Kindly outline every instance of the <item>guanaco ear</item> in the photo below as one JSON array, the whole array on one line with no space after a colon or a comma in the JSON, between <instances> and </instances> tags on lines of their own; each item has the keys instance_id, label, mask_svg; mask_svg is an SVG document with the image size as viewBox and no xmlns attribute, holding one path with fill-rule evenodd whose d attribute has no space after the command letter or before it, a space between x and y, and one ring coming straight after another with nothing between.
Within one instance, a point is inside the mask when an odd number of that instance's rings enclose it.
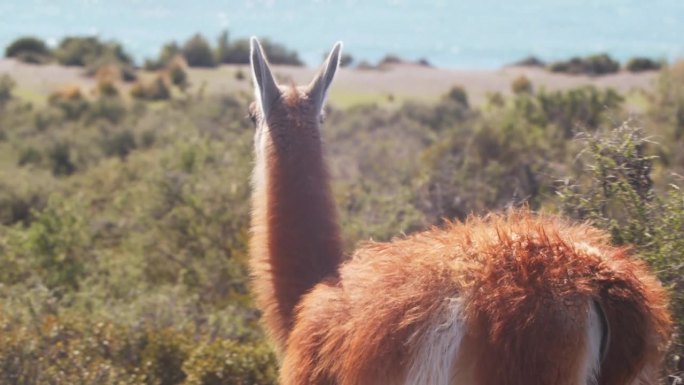
<instances>
[{"instance_id":1,"label":"guanaco ear","mask_svg":"<svg viewBox=\"0 0 684 385\"><path fill-rule=\"evenodd\" d=\"M257 103L261 110L264 117L267 116L273 104L280 96L280 91L270 69L269 65L263 52L263 49L256 37L251 37L250 42L250 60L255 89L255 96Z\"/></svg>"},{"instance_id":2,"label":"guanaco ear","mask_svg":"<svg viewBox=\"0 0 684 385\"><path fill-rule=\"evenodd\" d=\"M332 49L326 61L321 69L309 85L308 96L314 100L319 111L322 110L327 94L328 89L331 84L339 65L342 47L342 42L337 42Z\"/></svg>"}]
</instances>

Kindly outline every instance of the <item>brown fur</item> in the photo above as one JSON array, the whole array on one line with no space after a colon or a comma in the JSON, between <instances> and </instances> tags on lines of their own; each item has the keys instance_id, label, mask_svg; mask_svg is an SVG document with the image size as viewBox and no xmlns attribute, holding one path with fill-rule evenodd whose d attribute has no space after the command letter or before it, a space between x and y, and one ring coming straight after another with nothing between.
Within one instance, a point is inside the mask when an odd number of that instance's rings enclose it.
<instances>
[{"instance_id":1,"label":"brown fur","mask_svg":"<svg viewBox=\"0 0 684 385\"><path fill-rule=\"evenodd\" d=\"M326 385L403 384L424 338L435 326L450 301L459 301L465 334L454 365L457 380L482 385L575 385L585 381L587 315L593 303L599 304L610 326L611 337L598 382L602 385L627 385L641 374L643 383L656 383L653 374L660 363L671 330L665 292L643 263L631 257L626 250L611 246L605 233L585 225L573 225L556 218L534 215L524 210L454 223L386 243L365 243L343 264L338 225L319 133L317 104L305 91L289 86L271 103L269 117L257 116L257 159L254 176L251 261L257 303L263 311L264 323L282 357L281 378L282 385Z\"/></svg>"},{"instance_id":2,"label":"brown fur","mask_svg":"<svg viewBox=\"0 0 684 385\"><path fill-rule=\"evenodd\" d=\"M607 314L613 337L601 373L599 385L628 384L646 364L658 365L668 338L670 321L666 306L665 292L640 262L629 257L624 250L609 246L605 234L587 226L571 226L557 219L537 216L523 211L448 225L445 229L434 229L389 243L370 243L360 248L340 270L340 278L321 283L302 300L293 332L290 337L282 368L282 384L336 384L345 385L373 383L374 379L395 378L389 383L401 383L412 354L411 342L429 326L429 321L446 298L463 297L467 334L463 348L472 356L475 384L543 385L580 383L576 376L583 357L586 310L591 300L599 300Z\"/></svg>"},{"instance_id":3,"label":"brown fur","mask_svg":"<svg viewBox=\"0 0 684 385\"><path fill-rule=\"evenodd\" d=\"M308 99L286 94L282 99L288 103L278 103L268 122L263 159L258 161L256 173L264 172L264 180L255 182L253 198L252 238L250 244L253 281L258 303L264 314L264 320L279 349L283 347L292 326L293 310L301 297L327 276L335 276L342 253L334 203L327 182L327 170L324 165L317 120ZM299 92L290 88L289 93Z\"/></svg>"}]
</instances>

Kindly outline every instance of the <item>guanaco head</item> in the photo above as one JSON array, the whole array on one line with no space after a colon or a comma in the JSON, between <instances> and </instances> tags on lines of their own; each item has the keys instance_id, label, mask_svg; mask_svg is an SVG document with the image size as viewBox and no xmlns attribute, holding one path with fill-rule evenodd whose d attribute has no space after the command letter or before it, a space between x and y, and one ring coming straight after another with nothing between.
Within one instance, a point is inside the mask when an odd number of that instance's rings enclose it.
<instances>
[{"instance_id":1,"label":"guanaco head","mask_svg":"<svg viewBox=\"0 0 684 385\"><path fill-rule=\"evenodd\" d=\"M278 151L286 151L293 150L300 144L320 139L319 128L323 109L328 89L338 68L342 46L341 41L335 44L323 66L311 82L305 86L282 86L277 84L264 53L262 46L256 38L252 36L250 58L255 90L255 101L250 107L250 116L256 125L255 144L257 155L263 152L266 147L271 145Z\"/></svg>"}]
</instances>

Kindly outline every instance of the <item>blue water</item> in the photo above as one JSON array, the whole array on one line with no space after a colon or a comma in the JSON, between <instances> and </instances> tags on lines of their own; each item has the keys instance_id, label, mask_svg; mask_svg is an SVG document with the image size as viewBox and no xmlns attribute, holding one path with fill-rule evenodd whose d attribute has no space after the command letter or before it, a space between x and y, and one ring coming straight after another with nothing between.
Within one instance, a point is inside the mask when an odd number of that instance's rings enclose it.
<instances>
[{"instance_id":1,"label":"blue water","mask_svg":"<svg viewBox=\"0 0 684 385\"><path fill-rule=\"evenodd\" d=\"M621 60L637 55L668 59L684 57L684 0L403 0L194 0L0 0L0 46L4 47L18 35L37 35L54 44L63 36L74 34L96 34L103 38L120 40L137 59L156 56L160 46L171 39L181 41L198 31L213 39L226 27L234 38L255 35L266 36L297 50L307 63L317 65L323 53L337 40L343 40L347 51L356 58L374 61L388 53L394 53L409 59L426 58L432 63L441 66L465 68L494 68L532 54L549 60L606 51Z\"/></svg>"}]
</instances>

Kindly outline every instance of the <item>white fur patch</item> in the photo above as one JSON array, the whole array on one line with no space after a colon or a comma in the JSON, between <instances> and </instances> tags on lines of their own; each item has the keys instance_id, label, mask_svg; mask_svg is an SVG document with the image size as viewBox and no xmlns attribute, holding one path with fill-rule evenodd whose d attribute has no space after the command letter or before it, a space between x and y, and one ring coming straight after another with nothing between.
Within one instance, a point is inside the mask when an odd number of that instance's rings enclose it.
<instances>
[{"instance_id":1,"label":"white fur patch","mask_svg":"<svg viewBox=\"0 0 684 385\"><path fill-rule=\"evenodd\" d=\"M601 254L599 249L585 242L578 242L574 244L574 246L577 250L585 253L591 256L600 256Z\"/></svg>"},{"instance_id":2,"label":"white fur patch","mask_svg":"<svg viewBox=\"0 0 684 385\"><path fill-rule=\"evenodd\" d=\"M419 346L407 374L405 385L449 385L453 376L452 372L465 331L460 309L461 309L459 300L451 297L446 303L441 313L437 315L437 318L418 342Z\"/></svg>"},{"instance_id":3,"label":"white fur patch","mask_svg":"<svg viewBox=\"0 0 684 385\"><path fill-rule=\"evenodd\" d=\"M589 307L588 317L586 327L586 342L585 361L583 367L584 371L583 380L579 385L596 385L598 382L601 360L602 322L599 312L598 305L592 301Z\"/></svg>"}]
</instances>

